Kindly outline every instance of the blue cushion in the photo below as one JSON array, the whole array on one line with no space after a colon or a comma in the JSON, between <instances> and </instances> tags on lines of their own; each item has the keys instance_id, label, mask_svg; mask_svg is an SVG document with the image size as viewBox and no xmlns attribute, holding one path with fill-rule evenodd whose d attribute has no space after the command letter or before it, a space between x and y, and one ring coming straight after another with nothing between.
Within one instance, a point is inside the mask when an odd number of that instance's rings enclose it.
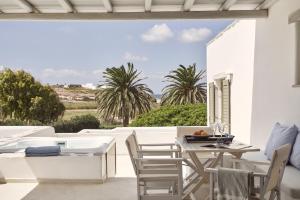
<instances>
[{"instance_id":1,"label":"blue cushion","mask_svg":"<svg viewBox=\"0 0 300 200\"><path fill-rule=\"evenodd\" d=\"M290 159L290 163L295 167L300 170L300 135L299 132L296 138L296 140L294 144Z\"/></svg>"},{"instance_id":2,"label":"blue cushion","mask_svg":"<svg viewBox=\"0 0 300 200\"><path fill-rule=\"evenodd\" d=\"M290 144L293 146L294 143L298 134L298 130L296 126L295 125L291 126L283 126L279 123L276 123L273 128L270 136L265 150L265 154L270 161L272 158L273 152L281 146L286 144Z\"/></svg>"},{"instance_id":3,"label":"blue cushion","mask_svg":"<svg viewBox=\"0 0 300 200\"><path fill-rule=\"evenodd\" d=\"M26 157L34 157L51 156L57 156L59 155L61 151L60 146L42 146L40 147L28 147L25 149L25 153Z\"/></svg>"}]
</instances>

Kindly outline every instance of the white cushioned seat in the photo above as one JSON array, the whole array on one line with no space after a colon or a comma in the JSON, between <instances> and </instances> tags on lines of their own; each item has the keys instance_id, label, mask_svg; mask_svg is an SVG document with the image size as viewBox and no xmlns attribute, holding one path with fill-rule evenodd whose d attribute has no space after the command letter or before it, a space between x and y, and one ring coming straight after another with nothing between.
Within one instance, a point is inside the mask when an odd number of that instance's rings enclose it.
<instances>
[{"instance_id":1,"label":"white cushioned seat","mask_svg":"<svg viewBox=\"0 0 300 200\"><path fill-rule=\"evenodd\" d=\"M281 191L285 193L287 195L291 197L296 199L300 199L300 170L290 165L287 165L284 174L283 179L281 185ZM270 162L267 158L262 151L260 152L253 152L244 154L242 158L245 159L252 161ZM268 166L261 166L257 165L256 168L262 171L266 171L268 168Z\"/></svg>"},{"instance_id":2,"label":"white cushioned seat","mask_svg":"<svg viewBox=\"0 0 300 200\"><path fill-rule=\"evenodd\" d=\"M281 188L283 192L294 198L296 198L300 199L300 171L296 168L290 165L288 165L285 170L285 171L282 182Z\"/></svg>"}]
</instances>

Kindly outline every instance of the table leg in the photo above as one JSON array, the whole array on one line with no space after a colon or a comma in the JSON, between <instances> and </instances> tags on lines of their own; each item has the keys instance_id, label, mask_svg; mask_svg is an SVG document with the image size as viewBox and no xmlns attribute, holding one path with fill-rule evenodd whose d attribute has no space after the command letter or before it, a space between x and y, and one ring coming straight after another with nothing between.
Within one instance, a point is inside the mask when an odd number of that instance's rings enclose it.
<instances>
[{"instance_id":1,"label":"table leg","mask_svg":"<svg viewBox=\"0 0 300 200\"><path fill-rule=\"evenodd\" d=\"M193 187L190 192L190 196L191 198L195 198L195 196L194 194L203 184L208 182L209 180L209 175L204 170L204 166L201 162L199 158L197 156L195 152L188 152L189 155L194 164L197 168L197 171L201 177L201 181L200 179ZM220 161L222 158L223 160L223 152L222 152L217 155L217 157L207 166L214 169Z\"/></svg>"},{"instance_id":2,"label":"table leg","mask_svg":"<svg viewBox=\"0 0 300 200\"><path fill-rule=\"evenodd\" d=\"M237 152L230 152L230 154L231 154L237 158L240 159L241 158L243 153Z\"/></svg>"},{"instance_id":3,"label":"table leg","mask_svg":"<svg viewBox=\"0 0 300 200\"><path fill-rule=\"evenodd\" d=\"M205 174L204 167L200 160L197 156L195 152L188 152L189 156L197 169L197 171L201 176Z\"/></svg>"},{"instance_id":4,"label":"table leg","mask_svg":"<svg viewBox=\"0 0 300 200\"><path fill-rule=\"evenodd\" d=\"M210 195L209 193L210 197L210 200L214 200L214 174L212 173L210 173Z\"/></svg>"}]
</instances>

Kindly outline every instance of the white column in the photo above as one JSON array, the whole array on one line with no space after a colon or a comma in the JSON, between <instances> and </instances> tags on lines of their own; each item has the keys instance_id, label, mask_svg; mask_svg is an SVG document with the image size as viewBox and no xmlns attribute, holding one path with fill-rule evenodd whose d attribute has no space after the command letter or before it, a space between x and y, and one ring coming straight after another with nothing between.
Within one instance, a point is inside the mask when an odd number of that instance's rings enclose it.
<instances>
[{"instance_id":1,"label":"white column","mask_svg":"<svg viewBox=\"0 0 300 200\"><path fill-rule=\"evenodd\" d=\"M300 85L300 22L298 21L299 22L295 22L295 35L296 45L295 66L295 85Z\"/></svg>"}]
</instances>

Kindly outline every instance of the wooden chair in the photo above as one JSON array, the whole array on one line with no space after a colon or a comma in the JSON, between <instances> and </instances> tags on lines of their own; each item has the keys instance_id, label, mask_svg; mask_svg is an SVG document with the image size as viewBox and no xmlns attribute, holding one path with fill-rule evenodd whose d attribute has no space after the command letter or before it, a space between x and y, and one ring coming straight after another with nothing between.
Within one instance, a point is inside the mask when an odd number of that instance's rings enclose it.
<instances>
[{"instance_id":1,"label":"wooden chair","mask_svg":"<svg viewBox=\"0 0 300 200\"><path fill-rule=\"evenodd\" d=\"M146 151L146 155L152 158L146 158L144 150L141 150L137 142L135 134L132 134L127 137L126 142L126 146L127 146L137 179L137 191L139 200L165 200L172 199L177 200L182 199L183 193L182 163L183 159L179 158L165 157L166 155L171 155L170 152L174 153L178 156L178 150L170 150L169 154L166 150L161 151L156 149ZM153 158L154 155L159 156L163 155L164 157L159 157Z\"/></svg>"},{"instance_id":2,"label":"wooden chair","mask_svg":"<svg viewBox=\"0 0 300 200\"><path fill-rule=\"evenodd\" d=\"M276 199L280 200L280 186L284 172L286 164L287 164L291 149L291 144L286 144L274 151L267 173L259 173L253 172L251 177L253 185L251 185L251 194L249 199L255 199L264 200L266 195L270 193L269 199L272 200ZM218 170L213 168L207 168L206 171L210 173L210 199L213 200L214 198L214 182L215 178L214 175L217 174ZM235 159L234 162L239 162L241 165L249 161ZM258 178L259 182L258 187L254 187L255 179ZM257 162L254 164L266 164L262 163Z\"/></svg>"},{"instance_id":3,"label":"wooden chair","mask_svg":"<svg viewBox=\"0 0 300 200\"><path fill-rule=\"evenodd\" d=\"M196 170L194 166L187 160L180 157L180 149L175 148L163 149L149 149L145 150L138 143L134 133L127 137L126 144L129 154L135 173L137 177L137 185L138 199L140 200L144 199L148 200L152 200L183 199L184 194L183 187L182 166L183 162L190 167L195 170ZM146 145L147 147L170 146L174 144L152 144L150 145ZM154 195L153 191L157 191Z\"/></svg>"},{"instance_id":4,"label":"wooden chair","mask_svg":"<svg viewBox=\"0 0 300 200\"><path fill-rule=\"evenodd\" d=\"M164 156L172 158L173 157L181 157L181 151L179 147L174 143L166 143L148 144L140 144L138 141L135 130L133 131L131 135L135 144L134 145L137 150L141 156Z\"/></svg>"},{"instance_id":5,"label":"wooden chair","mask_svg":"<svg viewBox=\"0 0 300 200\"><path fill-rule=\"evenodd\" d=\"M159 149L155 148L151 149L146 149L142 147L169 147L174 144L138 144L138 141L134 130L133 133L127 137L126 141L125 141L134 170L136 175L137 175L137 165L136 160L137 158L154 157L166 157L164 158L180 157L180 150L178 149L173 148L175 147L168 149ZM144 163L144 168L149 168L158 166L160 168L173 166L170 164Z\"/></svg>"},{"instance_id":6,"label":"wooden chair","mask_svg":"<svg viewBox=\"0 0 300 200\"><path fill-rule=\"evenodd\" d=\"M179 158L138 158L137 161L137 191L139 200L183 200L183 188L182 167L182 163L183 159ZM162 167L164 168L155 167L149 168L143 168L147 164L152 164L157 166L166 164L173 166L169 168Z\"/></svg>"}]
</instances>

